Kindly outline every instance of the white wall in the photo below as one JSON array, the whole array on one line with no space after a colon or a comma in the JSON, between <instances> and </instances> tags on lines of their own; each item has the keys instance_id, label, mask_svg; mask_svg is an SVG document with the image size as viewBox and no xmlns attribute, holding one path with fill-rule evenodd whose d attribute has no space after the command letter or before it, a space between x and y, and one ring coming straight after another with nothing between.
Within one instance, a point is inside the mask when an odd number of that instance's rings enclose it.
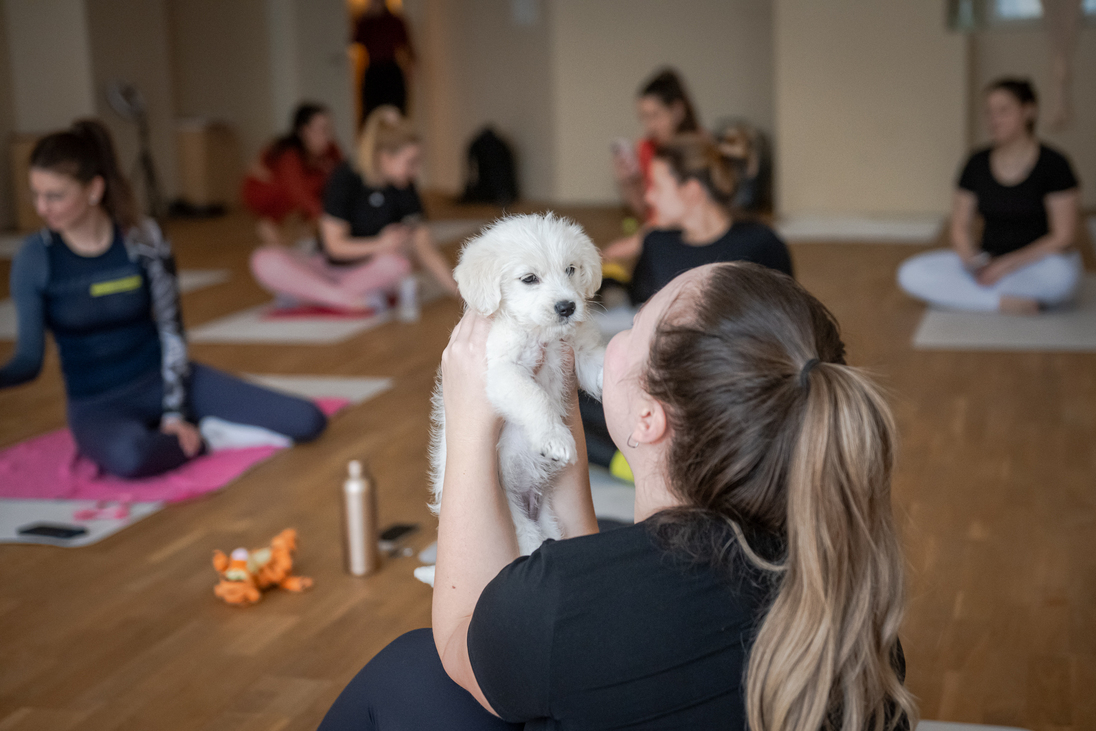
<instances>
[{"instance_id":1,"label":"white wall","mask_svg":"<svg viewBox=\"0 0 1096 731\"><path fill-rule=\"evenodd\" d=\"M971 104L970 110L975 143L980 145L988 143L988 136L982 123L983 87L995 79L1008 74L1032 78L1043 101L1049 101L1050 91L1049 54L1046 33L1039 29L993 30L978 33L974 38ZM1075 172L1081 181L1083 206L1096 209L1096 27L1088 26L1081 30L1074 56L1072 89L1074 105L1074 120L1066 130L1051 132L1044 123L1038 127L1039 136L1071 157Z\"/></svg>"},{"instance_id":2,"label":"white wall","mask_svg":"<svg viewBox=\"0 0 1096 731\"><path fill-rule=\"evenodd\" d=\"M864 2L860 0L775 0L776 178L777 208L784 214L909 214L942 213L948 210L955 171L966 153L968 100L966 38L945 30L945 2Z\"/></svg>"},{"instance_id":3,"label":"white wall","mask_svg":"<svg viewBox=\"0 0 1096 731\"><path fill-rule=\"evenodd\" d=\"M176 177L173 92L170 68L170 52L165 0L96 0L86 3L94 89L95 114L110 127L124 173L132 175L138 152L137 125L122 118L109 105L105 92L110 83L119 80L133 83L145 99L151 132L151 148L162 192L170 198L175 193ZM142 186L134 179L138 195L143 193Z\"/></svg>"},{"instance_id":4,"label":"white wall","mask_svg":"<svg viewBox=\"0 0 1096 731\"><path fill-rule=\"evenodd\" d=\"M345 151L353 142L356 124L350 62L348 57L349 17L345 0L266 0L266 21L269 29L270 73L272 92L273 130L287 130L294 109L302 101L318 101L330 107L339 141Z\"/></svg>"},{"instance_id":5,"label":"white wall","mask_svg":"<svg viewBox=\"0 0 1096 731\"><path fill-rule=\"evenodd\" d=\"M608 145L616 137L636 138L640 132L635 116L635 95L639 86L656 68L668 64L680 70L693 97L703 126L727 116L744 117L768 132L773 126L772 5L770 0L576 0L556 0L551 3L553 84L556 176L552 191L557 199L566 202L605 203L619 200L612 174Z\"/></svg>"},{"instance_id":6,"label":"white wall","mask_svg":"<svg viewBox=\"0 0 1096 731\"><path fill-rule=\"evenodd\" d=\"M244 160L252 159L285 122L275 126L268 35L264 0L168 0L168 24L172 53L172 82L175 93L175 114L180 117L203 117L232 123L238 135Z\"/></svg>"},{"instance_id":7,"label":"white wall","mask_svg":"<svg viewBox=\"0 0 1096 731\"><path fill-rule=\"evenodd\" d=\"M419 57L412 90L412 112L426 143L427 167L424 184L455 192L464 184L464 152L472 136L486 123L493 123L515 148L519 184L524 197L543 200L553 195L554 169L551 140L553 135L549 25L545 15L549 5L535 0L525 3L534 10L534 23L516 23L511 0L404 0L409 29Z\"/></svg>"},{"instance_id":8,"label":"white wall","mask_svg":"<svg viewBox=\"0 0 1096 731\"><path fill-rule=\"evenodd\" d=\"M38 133L68 126L75 118L94 114L93 85L91 75L91 61L84 0L4 0L5 7L15 129L21 132Z\"/></svg>"}]
</instances>

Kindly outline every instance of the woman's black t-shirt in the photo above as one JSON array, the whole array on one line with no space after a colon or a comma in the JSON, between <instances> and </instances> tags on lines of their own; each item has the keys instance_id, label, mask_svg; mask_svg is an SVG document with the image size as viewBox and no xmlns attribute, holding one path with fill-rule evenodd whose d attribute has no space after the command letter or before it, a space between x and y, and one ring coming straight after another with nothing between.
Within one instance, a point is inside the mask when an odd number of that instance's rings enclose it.
<instances>
[{"instance_id":1,"label":"woman's black t-shirt","mask_svg":"<svg viewBox=\"0 0 1096 731\"><path fill-rule=\"evenodd\" d=\"M779 585L779 575L758 569L744 554L726 522L710 517L677 524L661 513L640 524L562 541L550 541L504 568L483 591L472 615L467 638L470 664L486 700L504 721L523 724L526 731L581 729L648 731L655 729L747 729L744 680L751 646ZM780 561L785 552L783 538L742 526L752 549L769 560ZM894 666L900 680L905 680L905 663L900 643L895 648ZM688 548L668 548L672 536L685 536ZM904 716L897 728L909 731Z\"/></svg>"},{"instance_id":2,"label":"woman's black t-shirt","mask_svg":"<svg viewBox=\"0 0 1096 731\"><path fill-rule=\"evenodd\" d=\"M721 568L676 557L662 548L647 522L603 533L545 544L506 567L485 589L476 606L468 632L469 658L480 688L496 713L507 722L525 722L525 729L581 729L746 728L742 681L753 636L768 604L772 583L743 558Z\"/></svg>"},{"instance_id":3,"label":"woman's black t-shirt","mask_svg":"<svg viewBox=\"0 0 1096 731\"><path fill-rule=\"evenodd\" d=\"M999 183L993 175L990 164L991 148L980 150L971 155L959 177L958 188L974 193L977 199L978 211L984 219L982 249L992 256L1000 256L1020 249L1050 232L1044 196L1078 187L1078 182L1067 158L1057 151L1045 145L1040 145L1039 156L1029 175L1022 182L1010 186Z\"/></svg>"},{"instance_id":4,"label":"woman's black t-shirt","mask_svg":"<svg viewBox=\"0 0 1096 731\"><path fill-rule=\"evenodd\" d=\"M326 187L324 199L324 212L349 224L351 237L372 237L378 235L385 226L394 223L414 223L422 219L423 206L413 183L404 189L390 185L383 188L373 188L367 185L359 174L344 162L333 170ZM342 260L334 258L323 245L321 236L321 247L328 261L337 265L346 265L358 263L364 259Z\"/></svg>"},{"instance_id":5,"label":"woman's black t-shirt","mask_svg":"<svg viewBox=\"0 0 1096 731\"><path fill-rule=\"evenodd\" d=\"M692 245L684 241L681 230L652 230L644 238L642 251L634 269L630 291L632 302L637 305L646 301L679 274L693 268L717 262L750 261L793 276L791 257L786 246L773 230L763 224L749 221L735 221L725 234L717 240L705 245Z\"/></svg>"}]
</instances>

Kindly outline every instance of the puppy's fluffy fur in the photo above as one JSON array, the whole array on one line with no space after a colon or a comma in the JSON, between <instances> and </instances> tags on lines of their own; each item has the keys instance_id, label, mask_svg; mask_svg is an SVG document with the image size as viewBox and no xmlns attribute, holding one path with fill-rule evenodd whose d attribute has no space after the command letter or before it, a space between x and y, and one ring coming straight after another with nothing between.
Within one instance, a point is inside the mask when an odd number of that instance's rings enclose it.
<instances>
[{"instance_id":1,"label":"puppy's fluffy fur","mask_svg":"<svg viewBox=\"0 0 1096 731\"><path fill-rule=\"evenodd\" d=\"M552 507L551 485L563 466L576 461L576 444L564 421L569 405L568 391L569 379L562 366L564 343L571 345L575 354L575 371L582 389L600 400L604 354L596 326L591 321L588 300L601 285L600 254L578 224L550 213L546 215L516 215L499 220L465 245L453 275L468 306L493 319L487 343L486 395L505 421L498 444L499 477L509 499L520 551L528 555L546 539L563 537ZM435 514L440 508L446 452L444 413L440 377L433 397L432 476Z\"/></svg>"}]
</instances>

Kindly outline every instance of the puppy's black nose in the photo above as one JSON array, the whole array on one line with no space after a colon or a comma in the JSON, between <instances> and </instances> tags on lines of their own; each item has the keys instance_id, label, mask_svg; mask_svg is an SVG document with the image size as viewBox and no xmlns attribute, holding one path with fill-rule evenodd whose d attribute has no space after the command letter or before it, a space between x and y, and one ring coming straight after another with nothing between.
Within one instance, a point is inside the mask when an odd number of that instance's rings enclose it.
<instances>
[{"instance_id":1,"label":"puppy's black nose","mask_svg":"<svg viewBox=\"0 0 1096 731\"><path fill-rule=\"evenodd\" d=\"M560 318L568 318L575 312L576 306L575 301L558 301L554 307L555 311Z\"/></svg>"}]
</instances>

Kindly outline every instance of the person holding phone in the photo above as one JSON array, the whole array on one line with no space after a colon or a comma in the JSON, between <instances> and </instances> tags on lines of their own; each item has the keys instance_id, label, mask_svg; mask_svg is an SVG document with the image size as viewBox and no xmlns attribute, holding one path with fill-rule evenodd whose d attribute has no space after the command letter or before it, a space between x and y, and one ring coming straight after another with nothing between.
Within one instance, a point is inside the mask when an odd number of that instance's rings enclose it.
<instances>
[{"instance_id":1,"label":"person holding phone","mask_svg":"<svg viewBox=\"0 0 1096 731\"><path fill-rule=\"evenodd\" d=\"M665 143L679 133L700 131L694 106L678 73L666 67L646 81L640 89L636 102L636 109L644 134L632 147L625 139L617 139L612 145L614 172L622 196L627 206L640 217L646 219L649 209L644 197L650 178L650 164L657 146Z\"/></svg>"},{"instance_id":2,"label":"person holding phone","mask_svg":"<svg viewBox=\"0 0 1096 731\"><path fill-rule=\"evenodd\" d=\"M932 251L907 259L898 270L898 283L909 295L938 307L960 310L1031 314L1069 302L1077 292L1083 268L1079 252L1072 248L1079 214L1079 183L1066 156L1039 141L1035 134L1038 110L1036 92L1027 80L1005 78L988 85L984 104L992 145L973 153L963 168L953 200L950 228L951 250ZM975 215L980 215L985 223L980 241L974 240Z\"/></svg>"},{"instance_id":3,"label":"person holding phone","mask_svg":"<svg viewBox=\"0 0 1096 731\"><path fill-rule=\"evenodd\" d=\"M658 292L636 316L633 328L615 335L605 352L604 399L614 441L626 452L635 474L635 525L598 533L584 453L564 469L554 493L564 537L521 557L497 468L497 443L502 421L484 393L489 321L470 309L453 331L440 367L449 445L440 515L431 627L404 634L378 653L343 690L319 727L320 731L408 729L751 729L755 731L817 731L822 728L907 730L917 725L916 700L904 686L905 664L898 633L904 612L904 565L890 501L897 433L892 415L877 387L863 371L847 364L836 321L820 302L787 276L752 263L722 263L687 271ZM570 410L575 443L582 445L581 425Z\"/></svg>"}]
</instances>

